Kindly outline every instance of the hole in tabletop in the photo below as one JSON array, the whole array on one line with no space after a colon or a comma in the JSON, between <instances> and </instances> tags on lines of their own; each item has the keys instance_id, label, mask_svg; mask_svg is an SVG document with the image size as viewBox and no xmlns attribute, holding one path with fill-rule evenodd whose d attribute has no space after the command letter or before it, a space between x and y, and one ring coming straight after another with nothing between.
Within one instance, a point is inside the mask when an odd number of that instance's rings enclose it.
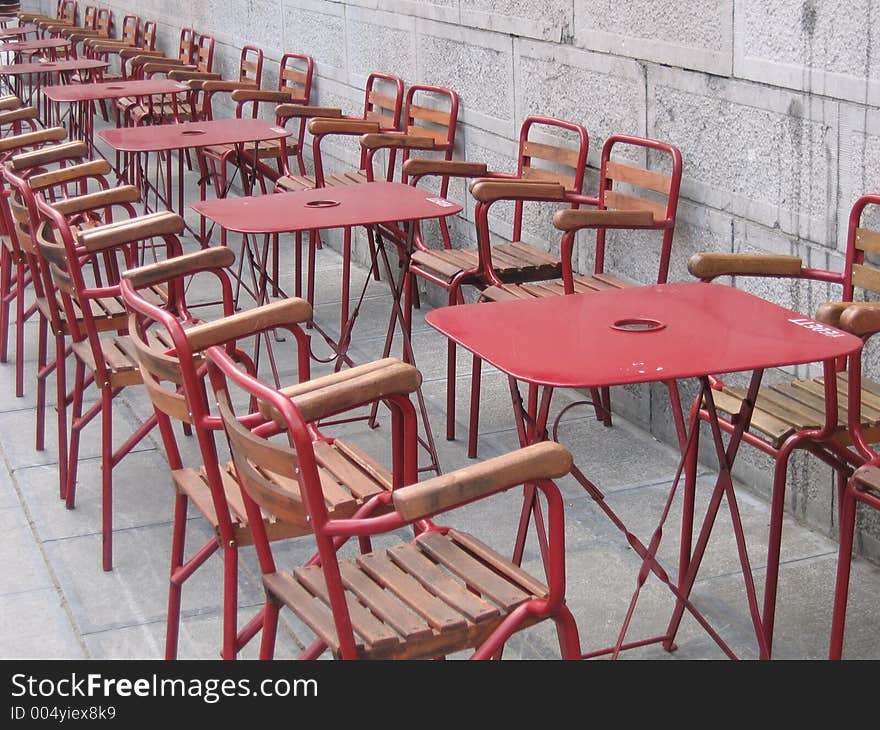
<instances>
[{"instance_id":1,"label":"hole in tabletop","mask_svg":"<svg viewBox=\"0 0 880 730\"><path fill-rule=\"evenodd\" d=\"M321 208L334 207L340 205L339 201L329 200L316 200L305 203L305 207L317 208Z\"/></svg>"},{"instance_id":2,"label":"hole in tabletop","mask_svg":"<svg viewBox=\"0 0 880 730\"><path fill-rule=\"evenodd\" d=\"M185 136L191 136L205 134L205 130L186 130L181 133L181 134Z\"/></svg>"},{"instance_id":3,"label":"hole in tabletop","mask_svg":"<svg viewBox=\"0 0 880 730\"><path fill-rule=\"evenodd\" d=\"M627 332L649 332L663 329L666 325L660 321L648 318L628 318L615 321L611 326L614 329Z\"/></svg>"}]
</instances>

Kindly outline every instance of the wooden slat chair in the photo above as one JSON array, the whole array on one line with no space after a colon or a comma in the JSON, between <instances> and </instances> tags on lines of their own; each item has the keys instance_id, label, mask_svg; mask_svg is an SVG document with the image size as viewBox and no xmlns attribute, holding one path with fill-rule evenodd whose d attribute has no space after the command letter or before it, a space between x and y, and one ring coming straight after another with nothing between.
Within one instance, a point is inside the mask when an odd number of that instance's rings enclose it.
<instances>
[{"instance_id":1,"label":"wooden slat chair","mask_svg":"<svg viewBox=\"0 0 880 730\"><path fill-rule=\"evenodd\" d=\"M446 290L450 306L463 302L463 287L472 286L481 289L502 282L518 283L562 276L561 258L523 240L523 217L529 205L548 204L576 208L582 204L593 204L596 199L584 197L583 190L589 141L586 129L580 124L542 116L533 116L525 119L520 129L516 171L512 173L489 171L484 163L410 160L404 169L413 185L429 176L471 178L470 191L476 202L475 210L477 247L455 247L447 234L436 244L430 246L420 228L416 228L415 249L411 259L409 278L404 284L405 291L415 290L415 276ZM511 242L495 242L489 228L489 213L492 205L501 200L515 200ZM455 395L456 345L449 341L447 351L447 439L455 439Z\"/></svg>"},{"instance_id":2,"label":"wooden slat chair","mask_svg":"<svg viewBox=\"0 0 880 730\"><path fill-rule=\"evenodd\" d=\"M836 429L830 434L822 433L825 422L826 384L824 378L804 378L761 386L752 417L742 440L775 459L763 618L770 648L772 643L788 462L795 449L806 449L832 467L837 476L839 505L846 490L846 481L854 469L865 461L865 455L852 449L853 431L849 428L850 412L858 414L859 438L866 443L880 442L880 384L866 378L858 378L859 392L850 394L850 378L840 373L836 383L827 385L836 395L840 415ZM866 211L874 213L880 205L880 195L868 194L860 197L852 207L849 218L844 270L840 272L807 268L798 256L755 254L699 253L690 258L688 267L692 275L707 282L721 276L732 276L735 284L742 277L767 277L812 280L840 285L842 292L841 301L822 304L815 317L819 322L850 331L866 339L876 332L866 314L874 312L877 304L857 301L860 296L872 296L880 291L880 271L865 256L880 252L880 232L870 228L864 219ZM743 389L726 384L718 377L713 394L722 427L730 432L745 394ZM698 413L702 419L709 419L703 406ZM815 327L811 320L805 318L803 324ZM691 459L697 458L694 447Z\"/></svg>"},{"instance_id":3,"label":"wooden slat chair","mask_svg":"<svg viewBox=\"0 0 880 730\"><path fill-rule=\"evenodd\" d=\"M261 89L264 55L262 49L251 45L244 45L240 54L238 76L236 80L206 80L201 85L201 108L199 112L200 119L213 120L215 111L214 106L219 94L226 94L235 104L235 115L240 118L248 108L252 117L256 119L259 109L259 104L236 101L230 97L234 92L267 93ZM214 146L216 147L198 148L197 153L201 179L212 181L217 197L225 197L227 190L227 168L235 151L235 146ZM285 93L284 102L290 99Z\"/></svg>"},{"instance_id":4,"label":"wooden slat chair","mask_svg":"<svg viewBox=\"0 0 880 730\"><path fill-rule=\"evenodd\" d=\"M600 162L597 205L595 209L559 210L554 217L554 226L564 232L560 243L561 275L545 280L516 283L499 274L497 282L480 291L480 301L490 302L616 289L639 285L633 279L606 271L606 235L609 230L633 230L656 231L661 235L655 283L667 282L677 211L682 171L681 153L674 145L650 139L623 135L612 135L604 143ZM593 274L579 274L574 256L578 231L586 229L595 230ZM473 364L469 435L469 456L476 456L480 393L480 360L474 357ZM598 418L610 426L612 422L610 389L593 390L591 397ZM649 152L654 156L651 169L647 167L646 159ZM481 195L479 181L474 187L475 198ZM633 158L646 160L642 165Z\"/></svg>"},{"instance_id":5,"label":"wooden slat chair","mask_svg":"<svg viewBox=\"0 0 880 730\"><path fill-rule=\"evenodd\" d=\"M132 78L150 78L162 74L178 80L193 79L219 79L221 75L212 73L215 40L210 34L198 34L191 28L181 29L177 58L156 58L151 54L141 54L131 59ZM201 101L200 86L196 85L184 103L174 103L165 96L156 96L146 100L125 98L118 103L125 123L130 125L163 123L198 119L201 112Z\"/></svg>"},{"instance_id":6,"label":"wooden slat chair","mask_svg":"<svg viewBox=\"0 0 880 730\"><path fill-rule=\"evenodd\" d=\"M21 106L0 112L0 129L2 133L0 141L29 132L35 132L40 124L39 119L39 111L34 106ZM0 162L6 155L2 146L0 146ZM11 149L18 149L13 142Z\"/></svg>"},{"instance_id":7,"label":"wooden slat chair","mask_svg":"<svg viewBox=\"0 0 880 730\"><path fill-rule=\"evenodd\" d=\"M160 212L110 223L75 233L65 213L76 200L53 204L38 197L37 206L43 220L36 232L37 245L58 290L70 329L71 347L75 360L65 501L69 509L75 504L79 444L83 430L97 415L101 414L101 440L102 566L104 570L112 570L112 510L113 468L156 426L156 417L150 417L114 450L112 422L113 399L127 386L142 383L124 323L116 331L100 332L98 319L122 317L125 321L125 309L103 309L108 300L121 306L118 273L139 264L140 243L153 238L164 242L167 257L180 256L181 250L178 238L185 226L181 217L169 212ZM86 265L94 258L101 258L106 280L95 280L87 276ZM100 395L99 401L84 411L83 402L86 388L93 383Z\"/></svg>"},{"instance_id":8,"label":"wooden slat chair","mask_svg":"<svg viewBox=\"0 0 880 730\"><path fill-rule=\"evenodd\" d=\"M36 243L36 235L41 219L37 206L37 196L51 200L71 221L76 230L83 230L100 222L112 222L114 210L119 207L126 218L136 213L133 204L139 199L139 192L133 185L110 189L106 179L110 166L105 160L82 162L87 156L87 149L76 149L80 142L63 144L16 156L4 173L12 191L10 206L18 244L25 254L34 287L36 313L39 317L37 369L37 403L36 450L44 449L45 395L47 378L54 372L56 377L59 468L59 491L63 500L67 492L67 452L68 432L66 407L70 397L67 392L66 359L70 352L68 343L76 324L82 329L84 313L80 308L67 309ZM116 331L125 326L124 311L119 295L111 292L95 300L88 314L99 331ZM49 360L47 350L48 331L54 336L55 357ZM100 189L76 197L77 192L86 191L95 184ZM50 163L66 165L57 169L46 169ZM71 201L70 192L76 199Z\"/></svg>"},{"instance_id":9,"label":"wooden slat chair","mask_svg":"<svg viewBox=\"0 0 880 730\"><path fill-rule=\"evenodd\" d=\"M219 168L221 172L218 181L215 175L215 181L223 190L227 177L226 166L231 164L253 168L256 150L257 168L261 180L267 178L273 182L289 169L289 158L294 156L301 172L305 174L305 165L303 157L303 148L305 125L300 123L297 133L282 141L274 140L247 144L242 147L239 160L235 145L221 145L204 148L204 153L214 169ZM307 105L310 99L314 62L310 56L296 53L285 53L282 57L279 66L277 90L269 90L248 88L231 91L231 100L236 103L235 114L237 118L257 118L264 104L271 104L275 108L280 105ZM266 160L275 160L277 172L264 164Z\"/></svg>"},{"instance_id":10,"label":"wooden slat chair","mask_svg":"<svg viewBox=\"0 0 880 730\"><path fill-rule=\"evenodd\" d=\"M260 658L273 659L280 610L285 606L313 632L315 638L299 657L313 660L328 651L336 659L430 659L472 650L474 659L494 657L511 635L550 618L555 622L563 658L580 656L577 626L566 604L563 501L552 479L565 475L571 467L571 455L561 445L545 442L421 483L416 483L416 415L409 399L402 399L394 423L398 487L370 498L354 515L334 515L328 509L320 471L320 453L306 413L294 399L241 371L221 347L207 349L209 373L252 527L267 597ZM429 518L527 482L547 496L550 528L547 584L518 567L476 537L435 525ZM261 515L270 513L278 521L304 525L314 536L317 552L313 559L287 572L277 567ZM231 403L240 394L256 399L276 420L277 441L269 429L247 423L248 415L236 417ZM375 536L394 541L394 545L346 558L340 555L349 539ZM331 390L311 400L316 409L334 394ZM416 537L408 542L400 528L415 527Z\"/></svg>"},{"instance_id":11,"label":"wooden slat chair","mask_svg":"<svg viewBox=\"0 0 880 730\"><path fill-rule=\"evenodd\" d=\"M412 368L392 359L362 365L331 376L309 380L308 342L300 325L311 318L311 308L303 299L291 298L235 314L230 280L223 268L231 266L235 256L228 248L215 247L125 272L120 288L131 315L129 330L144 381L155 408L176 491L175 520L165 658L175 658L177 651L182 583L215 551L220 550L224 560L224 599L223 658L232 659L263 624L261 613L238 632L236 615L238 550L254 543L233 464L220 462L214 432L222 429L197 365L200 353L209 346L221 346L252 373L254 365L236 343L280 327L292 332L296 343L300 383L283 391L317 418L361 406L382 398L394 401L419 386L418 374ZM383 466L346 440L322 438L316 447L327 506L333 515L350 516L372 497L393 487L393 477ZM165 283L172 292L197 272L210 272L218 278L226 315L210 322L190 322L152 304L141 292L147 287ZM214 530L214 538L185 561L185 526L188 502L195 505ZM185 465L171 425L178 420L193 426L200 448L200 462ZM268 538L273 541L301 536L310 531L303 521L285 522L268 513L262 516ZM146 335L159 327L174 344L173 351L151 342ZM257 423L266 421L272 414L254 414ZM318 412L311 404L321 400L326 409Z\"/></svg>"},{"instance_id":12,"label":"wooden slat chair","mask_svg":"<svg viewBox=\"0 0 880 730\"><path fill-rule=\"evenodd\" d=\"M35 17L20 14L18 18L32 22L40 29L43 35L48 37L65 28L76 28L77 12L77 0L58 0L55 16L39 15ZM95 6L91 18L84 18L84 23L82 27L93 27L94 18L97 11Z\"/></svg>"},{"instance_id":13,"label":"wooden slat chair","mask_svg":"<svg viewBox=\"0 0 880 730\"><path fill-rule=\"evenodd\" d=\"M26 307L26 293L30 286L40 284L33 278L27 250L20 243L15 220L12 213L5 177L0 170L0 267L0 362L7 362L12 303L15 302L15 343L16 397L24 396L24 341L25 323L35 312L35 306ZM0 140L0 159L8 162L13 169L29 169L16 166L15 159L29 160L34 158L20 153L56 143L66 139L66 131L59 127L6 137ZM63 158L86 155L87 151L83 145L78 145L68 153L69 146L63 150ZM23 163L32 165L46 164L42 160L35 163Z\"/></svg>"},{"instance_id":14,"label":"wooden slat chair","mask_svg":"<svg viewBox=\"0 0 880 730\"><path fill-rule=\"evenodd\" d=\"M70 41L68 52L69 56L73 58L86 56L84 43L89 39L95 38L110 39L112 35L113 25L113 14L110 8L105 7L97 9L92 25L65 31L61 29L60 34Z\"/></svg>"}]
</instances>

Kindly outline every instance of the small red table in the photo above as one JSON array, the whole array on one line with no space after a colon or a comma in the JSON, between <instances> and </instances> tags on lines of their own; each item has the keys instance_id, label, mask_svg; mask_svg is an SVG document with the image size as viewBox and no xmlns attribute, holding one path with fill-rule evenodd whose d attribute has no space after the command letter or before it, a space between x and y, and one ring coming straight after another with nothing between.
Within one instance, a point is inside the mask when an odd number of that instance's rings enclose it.
<instances>
[{"instance_id":1,"label":"small red table","mask_svg":"<svg viewBox=\"0 0 880 730\"><path fill-rule=\"evenodd\" d=\"M94 71L98 69L105 69L109 64L105 61L87 58L75 58L77 59L43 60L35 62L23 62L0 65L0 75L15 78L14 93L21 98L28 97L25 103L32 104L35 93L39 92L44 85L43 78L55 73L63 80L66 74L82 71ZM36 77L36 82L31 81L27 94L25 96L21 89L20 79L25 76ZM46 113L44 117L48 119L49 108L47 103Z\"/></svg>"},{"instance_id":2,"label":"small red table","mask_svg":"<svg viewBox=\"0 0 880 730\"><path fill-rule=\"evenodd\" d=\"M297 233L335 228L363 226L379 239L364 288L354 309L349 316L347 296L343 296L339 341L335 342L314 322L314 327L334 349L337 366L344 361L351 364L346 355L352 329L370 277L378 265L377 256L383 256L388 281L392 291L392 312L388 330L390 338L398 322L402 324L403 344L403 360L414 362L410 338L409 323L400 305L401 288L408 261L402 261L399 277L396 284L382 242L380 224L397 223L407 230L409 250L412 246L414 222L445 217L459 213L462 206L416 187L396 182L375 181L330 188L319 188L257 196L198 202L191 206L199 214L228 230L245 235L264 234ZM264 247L258 263L250 245L245 244L253 270L260 270L260 280L254 282L254 296L258 303L265 300L268 277L266 265L268 242ZM424 445L431 457L431 465L425 468L439 472L439 462L420 388L417 395L426 434ZM302 256L298 245L295 255Z\"/></svg>"},{"instance_id":3,"label":"small red table","mask_svg":"<svg viewBox=\"0 0 880 730\"><path fill-rule=\"evenodd\" d=\"M588 657L661 641L670 649L684 609L688 609L730 657L734 654L688 599L722 499L726 497L733 524L751 614L761 657L769 656L731 476L738 445L751 415L748 403L754 401L764 369L822 361L825 371L828 434L837 422L835 359L859 351L861 340L752 295L727 286L693 282L496 303L451 306L428 312L427 323L509 376L522 445L546 438L550 399L555 388L583 389L662 381L672 390L682 378L698 378L709 413L715 413L709 375L752 370L751 387L738 421L740 425L725 447L716 421L712 428L720 471L696 545L691 555L696 454L690 438L699 426L692 415L689 425L680 424L679 432L683 457L664 511L648 547L633 535L605 502L603 493L575 466L573 473L643 559L638 585L614 648L590 653ZM650 570L668 586L679 599L665 635L625 645L624 639L640 589ZM685 463L687 472L678 585L655 559L665 519ZM528 486L514 557L520 559L526 530L534 512L541 540L540 508ZM523 406L516 381L529 384L528 404Z\"/></svg>"},{"instance_id":4,"label":"small red table","mask_svg":"<svg viewBox=\"0 0 880 730\"><path fill-rule=\"evenodd\" d=\"M143 156L152 153L169 152L202 147L234 144L239 149L246 143L283 139L290 135L291 131L263 119L232 118L226 119L168 124L125 127L100 131L97 136L115 150L132 156L134 173L144 190L145 200L150 188L171 209L171 196L170 154L166 158L166 163L169 167L166 176L166 189L164 195L159 195L158 184L150 185L147 172L141 162ZM183 156L178 154L178 197L177 210L183 215ZM206 197L207 180L204 176L200 183L200 197L204 201ZM203 227L197 237L203 245L207 244L208 236ZM245 190L248 191L249 181L245 179Z\"/></svg>"},{"instance_id":5,"label":"small red table","mask_svg":"<svg viewBox=\"0 0 880 730\"><path fill-rule=\"evenodd\" d=\"M69 46L70 42L62 38L45 38L26 41L21 41L0 43L0 52L14 53L45 50L53 51L59 48Z\"/></svg>"},{"instance_id":6,"label":"small red table","mask_svg":"<svg viewBox=\"0 0 880 730\"><path fill-rule=\"evenodd\" d=\"M180 82L164 78L153 79L59 85L51 85L43 88L44 95L57 105L61 103L77 104L80 111L78 126L79 137L89 142L93 149L93 124L94 102L129 97L144 97L168 95L175 104L177 94L188 91L189 87Z\"/></svg>"}]
</instances>

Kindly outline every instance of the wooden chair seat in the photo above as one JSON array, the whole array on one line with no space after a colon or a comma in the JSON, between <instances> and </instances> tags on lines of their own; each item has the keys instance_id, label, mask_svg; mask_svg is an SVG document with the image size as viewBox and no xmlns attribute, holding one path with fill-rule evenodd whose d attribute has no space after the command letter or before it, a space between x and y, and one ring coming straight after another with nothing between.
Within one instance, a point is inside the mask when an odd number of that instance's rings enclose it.
<instances>
[{"instance_id":1,"label":"wooden chair seat","mask_svg":"<svg viewBox=\"0 0 880 730\"><path fill-rule=\"evenodd\" d=\"M304 175L306 176L280 176L276 182L276 187L286 191L298 191L315 188L317 183L314 176ZM337 187L368 182L365 171L361 170L333 174L325 177L325 187Z\"/></svg>"},{"instance_id":2,"label":"wooden chair seat","mask_svg":"<svg viewBox=\"0 0 880 730\"><path fill-rule=\"evenodd\" d=\"M280 144L281 140L265 140L258 143L250 142L243 144L243 150L253 156L255 148L257 150L259 159L273 159L281 156L282 148ZM209 155L219 158L227 154L235 153L236 145L217 145L204 148L204 152ZM295 154L298 148L298 143L296 139L288 138L285 141L288 154Z\"/></svg>"},{"instance_id":3,"label":"wooden chair seat","mask_svg":"<svg viewBox=\"0 0 880 730\"><path fill-rule=\"evenodd\" d=\"M749 428L759 432L768 438L777 450L789 436L800 431L821 428L825 421L824 378L820 377L761 386ZM861 393L861 423L863 431L870 443L880 439L880 385L863 377ZM852 443L847 426L848 381L845 373L838 375L837 387L839 414L838 428L833 437L845 447ZM740 406L746 394L746 388L725 386L722 391L712 392L718 411L731 417L739 412Z\"/></svg>"},{"instance_id":4,"label":"wooden chair seat","mask_svg":"<svg viewBox=\"0 0 880 730\"><path fill-rule=\"evenodd\" d=\"M529 600L547 597L548 589L483 543L467 534L450 530L445 535L438 531L426 532L410 543L340 561L340 569L345 586L360 659L427 659L480 645L516 607ZM289 608L325 642L333 653L338 655L339 643L326 595L326 587L320 566L310 566L290 572L278 572L264 576L264 585L269 595ZM524 627L535 623L526 619Z\"/></svg>"},{"instance_id":5,"label":"wooden chair seat","mask_svg":"<svg viewBox=\"0 0 880 730\"><path fill-rule=\"evenodd\" d=\"M92 317L98 331L116 331L122 329L126 326L127 315L122 297L118 296L96 298L91 301ZM167 300L167 288L156 286L147 291L145 295L153 304L164 304ZM63 306L60 294L56 292L55 294L59 316L64 330L64 334L70 334L67 313ZM37 297L36 302L37 308L46 319L50 322L50 309L45 297ZM74 299L72 305L77 321L81 323L84 318L78 304Z\"/></svg>"},{"instance_id":6,"label":"wooden chair seat","mask_svg":"<svg viewBox=\"0 0 880 730\"><path fill-rule=\"evenodd\" d=\"M505 284L498 286L491 286L481 292L481 299L488 301L503 301L565 295L563 281L559 279L529 283L515 284ZM574 278L574 285L575 293L583 293L627 288L637 284L608 274L599 274L591 276L582 276Z\"/></svg>"},{"instance_id":7,"label":"wooden chair seat","mask_svg":"<svg viewBox=\"0 0 880 730\"><path fill-rule=\"evenodd\" d=\"M316 443L320 477L325 488L325 495L328 512L334 518L349 518L370 497L391 489L391 476L384 467L355 446L336 438L332 443ZM197 469L185 468L172 471L175 488L193 502L219 536L219 524L204 467ZM254 542L233 463L229 463L220 466L223 485L238 546L249 545ZM272 541L311 534L312 530L308 524L304 508L302 521L280 520L263 511L264 522L268 538ZM271 478L274 484L301 501L299 485L294 481L272 473Z\"/></svg>"},{"instance_id":8,"label":"wooden chair seat","mask_svg":"<svg viewBox=\"0 0 880 730\"><path fill-rule=\"evenodd\" d=\"M142 383L135 347L128 335L113 335L100 338L100 343L104 366L108 372L111 387L119 387ZM93 372L97 370L97 365L94 352L88 338L72 343L72 349L77 358L81 361ZM151 332L149 336L150 340L165 349L171 349L173 345L166 332Z\"/></svg>"},{"instance_id":9,"label":"wooden chair seat","mask_svg":"<svg viewBox=\"0 0 880 730\"><path fill-rule=\"evenodd\" d=\"M511 283L554 279L562 276L562 264L559 258L525 243L517 241L509 243L497 244L492 245L492 261L495 272L504 282ZM453 249L419 250L412 255L413 264L451 282L465 272L478 271L479 258L477 249L467 248Z\"/></svg>"}]
</instances>

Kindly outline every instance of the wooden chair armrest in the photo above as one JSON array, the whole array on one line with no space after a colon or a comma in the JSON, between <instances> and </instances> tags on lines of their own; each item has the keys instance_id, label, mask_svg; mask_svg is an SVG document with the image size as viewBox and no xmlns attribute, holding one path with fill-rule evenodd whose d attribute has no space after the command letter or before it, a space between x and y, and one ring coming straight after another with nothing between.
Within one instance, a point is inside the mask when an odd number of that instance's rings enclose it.
<instances>
[{"instance_id":1,"label":"wooden chair armrest","mask_svg":"<svg viewBox=\"0 0 880 730\"><path fill-rule=\"evenodd\" d=\"M482 163L453 160L435 160L423 158L411 158L404 163L402 171L405 175L412 176L440 175L454 177L484 177L488 171L486 163Z\"/></svg>"},{"instance_id":2,"label":"wooden chair armrest","mask_svg":"<svg viewBox=\"0 0 880 730\"><path fill-rule=\"evenodd\" d=\"M0 139L0 152L6 152L14 149L18 149L38 144L61 141L67 138L67 130L62 127L50 127L52 128L42 129L17 135L12 135Z\"/></svg>"},{"instance_id":3,"label":"wooden chair armrest","mask_svg":"<svg viewBox=\"0 0 880 730\"><path fill-rule=\"evenodd\" d=\"M186 83L193 89L201 89L206 82L219 80L221 76L218 72L212 72L200 71L193 68L181 68L179 67L168 72L167 77L172 80L176 80Z\"/></svg>"},{"instance_id":4,"label":"wooden chair armrest","mask_svg":"<svg viewBox=\"0 0 880 730\"><path fill-rule=\"evenodd\" d=\"M136 65L160 59L165 58L164 52L157 50L152 50L134 46L131 46L120 49L119 54L123 60L130 60L132 64ZM144 59L139 62L138 59Z\"/></svg>"},{"instance_id":5,"label":"wooden chair armrest","mask_svg":"<svg viewBox=\"0 0 880 730\"><path fill-rule=\"evenodd\" d=\"M797 256L766 254L747 254L700 252L690 257L687 270L695 277L707 280L723 275L740 275L784 277L789 276L795 277L800 275L802 270L802 260Z\"/></svg>"},{"instance_id":6,"label":"wooden chair armrest","mask_svg":"<svg viewBox=\"0 0 880 730\"><path fill-rule=\"evenodd\" d=\"M16 170L28 169L63 160L76 159L84 159L88 157L88 144L83 141L72 141L54 145L46 145L35 150L17 154L11 158L9 162L12 168Z\"/></svg>"},{"instance_id":7,"label":"wooden chair armrest","mask_svg":"<svg viewBox=\"0 0 880 730\"><path fill-rule=\"evenodd\" d=\"M880 332L880 302L827 302L820 306L817 311L816 320L861 337L866 337Z\"/></svg>"},{"instance_id":8,"label":"wooden chair armrest","mask_svg":"<svg viewBox=\"0 0 880 730\"><path fill-rule=\"evenodd\" d=\"M560 183L543 182L519 179L506 179L480 178L472 182L469 187L472 197L481 202L493 202L502 200L565 201L565 189Z\"/></svg>"},{"instance_id":9,"label":"wooden chair armrest","mask_svg":"<svg viewBox=\"0 0 880 730\"><path fill-rule=\"evenodd\" d=\"M296 104L290 103L286 103L276 106L275 111L276 117L280 120L291 118L340 118L342 115L342 110L338 108Z\"/></svg>"},{"instance_id":10,"label":"wooden chair armrest","mask_svg":"<svg viewBox=\"0 0 880 730\"><path fill-rule=\"evenodd\" d=\"M107 174L113 169L106 160L100 159L86 162L33 176L29 180L29 186L34 190L39 190L56 185L91 176Z\"/></svg>"},{"instance_id":11,"label":"wooden chair armrest","mask_svg":"<svg viewBox=\"0 0 880 730\"><path fill-rule=\"evenodd\" d=\"M431 516L530 481L559 478L567 474L573 463L571 453L563 446L553 441L545 441L444 474L426 481L400 488L393 493L392 500L397 512L408 522Z\"/></svg>"},{"instance_id":12,"label":"wooden chair armrest","mask_svg":"<svg viewBox=\"0 0 880 730\"><path fill-rule=\"evenodd\" d=\"M306 300L295 297L252 308L221 319L196 325L185 332L193 351L201 351L211 346L225 343L256 334L271 328L307 322L312 316L312 308Z\"/></svg>"},{"instance_id":13,"label":"wooden chair armrest","mask_svg":"<svg viewBox=\"0 0 880 730\"><path fill-rule=\"evenodd\" d=\"M238 102L274 102L278 104L288 103L292 102L293 97L290 91L265 90L249 88L250 89L237 89L231 92L231 96L232 100Z\"/></svg>"},{"instance_id":14,"label":"wooden chair armrest","mask_svg":"<svg viewBox=\"0 0 880 730\"><path fill-rule=\"evenodd\" d=\"M235 262L235 253L229 248L225 246L212 246L207 248L131 269L122 273L122 278L129 281L134 288L138 289L163 283L182 276L229 267Z\"/></svg>"},{"instance_id":15,"label":"wooden chair armrest","mask_svg":"<svg viewBox=\"0 0 880 730\"><path fill-rule=\"evenodd\" d=\"M111 188L57 201L51 204L54 208L66 216L97 209L120 203L134 203L140 201L140 191L136 186L127 185L119 187Z\"/></svg>"},{"instance_id":16,"label":"wooden chair armrest","mask_svg":"<svg viewBox=\"0 0 880 730\"><path fill-rule=\"evenodd\" d=\"M211 80L205 82L202 86L202 90L207 93L226 92L232 92L238 90L254 90L258 88L254 82L247 81L245 82L225 80Z\"/></svg>"},{"instance_id":17,"label":"wooden chair armrest","mask_svg":"<svg viewBox=\"0 0 880 730\"><path fill-rule=\"evenodd\" d=\"M162 211L111 223L94 228L81 231L78 236L79 243L89 252L95 252L147 239L155 236L178 235L184 231L184 221L182 217L169 211Z\"/></svg>"},{"instance_id":18,"label":"wooden chair armrest","mask_svg":"<svg viewBox=\"0 0 880 730\"><path fill-rule=\"evenodd\" d=\"M7 111L21 107L24 103L16 96L12 94L0 97L0 111Z\"/></svg>"},{"instance_id":19,"label":"wooden chair armrest","mask_svg":"<svg viewBox=\"0 0 880 730\"><path fill-rule=\"evenodd\" d=\"M650 227L654 225L653 214L649 211L597 210L568 209L555 212L552 220L555 227L563 231L571 231L586 228L631 228Z\"/></svg>"},{"instance_id":20,"label":"wooden chair armrest","mask_svg":"<svg viewBox=\"0 0 880 730\"><path fill-rule=\"evenodd\" d=\"M434 149L436 146L436 142L433 138L404 134L378 133L370 133L361 136L360 141L361 146L369 150L384 148Z\"/></svg>"},{"instance_id":21,"label":"wooden chair armrest","mask_svg":"<svg viewBox=\"0 0 880 730\"><path fill-rule=\"evenodd\" d=\"M91 38L101 37L98 30L81 29L83 30L77 30L66 34L66 38L72 43L74 43Z\"/></svg>"},{"instance_id":22,"label":"wooden chair armrest","mask_svg":"<svg viewBox=\"0 0 880 730\"><path fill-rule=\"evenodd\" d=\"M380 127L377 122L356 119L334 118L312 118L308 125L308 129L311 134L318 136L331 134L348 135L361 135L373 133L378 133Z\"/></svg>"},{"instance_id":23,"label":"wooden chair armrest","mask_svg":"<svg viewBox=\"0 0 880 730\"><path fill-rule=\"evenodd\" d=\"M39 116L38 110L31 106L24 106L10 110L0 111L0 126L18 121L30 120L35 119Z\"/></svg>"},{"instance_id":24,"label":"wooden chair armrest","mask_svg":"<svg viewBox=\"0 0 880 730\"><path fill-rule=\"evenodd\" d=\"M159 72L169 72L178 69L190 69L195 70L195 67L178 59L170 59L170 58L158 60L151 56L144 58L143 65L143 73L146 75ZM136 65L142 63L133 58L132 63Z\"/></svg>"},{"instance_id":25,"label":"wooden chair armrest","mask_svg":"<svg viewBox=\"0 0 880 730\"><path fill-rule=\"evenodd\" d=\"M385 358L284 388L282 392L294 402L307 422L311 422L394 395L409 395L419 388L422 378L418 369L395 358ZM271 418L280 424L282 419L269 404L262 403L259 408L264 418Z\"/></svg>"}]
</instances>

